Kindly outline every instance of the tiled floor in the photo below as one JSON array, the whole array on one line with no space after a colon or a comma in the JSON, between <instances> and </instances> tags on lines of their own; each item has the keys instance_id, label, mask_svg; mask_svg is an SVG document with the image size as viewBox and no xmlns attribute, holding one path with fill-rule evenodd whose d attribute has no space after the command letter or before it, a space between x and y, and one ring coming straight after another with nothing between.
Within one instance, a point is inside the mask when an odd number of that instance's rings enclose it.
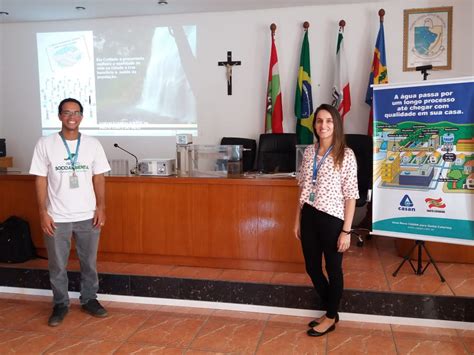
<instances>
[{"instance_id":1,"label":"tiled floor","mask_svg":"<svg viewBox=\"0 0 474 355\"><path fill-rule=\"evenodd\" d=\"M311 338L306 335L306 324L311 318L217 310L150 305L124 304L116 302L103 302L109 311L109 318L94 318L80 311L76 299L72 306L62 325L52 328L45 325L50 311L50 298L41 296L27 296L0 294L0 354L16 353L21 354L209 354L352 354L474 354L474 331L351 322L342 320L338 323L336 331L320 338Z\"/></svg>"},{"instance_id":2,"label":"tiled floor","mask_svg":"<svg viewBox=\"0 0 474 355\"><path fill-rule=\"evenodd\" d=\"M414 354L474 354L474 331L381 324L360 323L340 320L335 332L317 339L308 337L305 332L309 318L218 310L105 302L110 314L108 318L98 319L81 312L75 299L63 324L55 328L48 327L46 323L51 310L50 297L0 294L0 354L12 353L29 354L254 354ZM395 278L391 275L401 261L390 238L375 237L361 248L354 246L346 253L344 260L345 288L370 290L408 292L427 294L474 296L474 264L438 264L446 279L445 284L440 281L433 266L429 266L424 276L416 276L407 263ZM100 262L98 267L100 273L113 273L258 282L281 284L311 285L305 273L286 273L160 265L152 265ZM38 259L22 264L7 265L11 267L46 268L46 261ZM78 269L78 261L71 260L69 267L72 271Z\"/></svg>"},{"instance_id":3,"label":"tiled floor","mask_svg":"<svg viewBox=\"0 0 474 355\"><path fill-rule=\"evenodd\" d=\"M447 282L441 282L434 267L430 265L422 276L415 275L407 261L396 277L391 276L403 259L397 255L393 238L383 237L374 237L366 242L362 248L353 245L345 254L343 263L345 279L345 288L379 291L389 291L425 294L467 296L474 297L474 264L437 263ZM289 273L258 271L248 271L212 268L201 268L181 266L106 262L98 262L98 270L102 273L110 273L207 279L280 284L312 285L307 275L303 273ZM37 259L21 264L2 265L0 266L20 267L47 268L46 260ZM74 270L79 270L78 261L70 260L69 269Z\"/></svg>"}]
</instances>

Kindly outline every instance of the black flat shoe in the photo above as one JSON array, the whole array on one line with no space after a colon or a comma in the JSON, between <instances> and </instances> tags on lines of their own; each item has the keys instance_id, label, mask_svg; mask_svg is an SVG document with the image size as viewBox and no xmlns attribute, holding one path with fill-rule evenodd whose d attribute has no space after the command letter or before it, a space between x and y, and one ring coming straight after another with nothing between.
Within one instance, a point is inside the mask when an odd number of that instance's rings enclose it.
<instances>
[{"instance_id":1,"label":"black flat shoe","mask_svg":"<svg viewBox=\"0 0 474 355\"><path fill-rule=\"evenodd\" d=\"M312 328L307 331L307 335L310 336L315 337L319 337L325 335L325 334L335 330L336 327L334 323L333 325L329 327L326 331L322 332L319 332Z\"/></svg>"},{"instance_id":2,"label":"black flat shoe","mask_svg":"<svg viewBox=\"0 0 474 355\"><path fill-rule=\"evenodd\" d=\"M313 328L317 326L318 324L319 326L319 322L315 319L308 323L308 327ZM335 323L338 323L339 321L339 316L337 312L335 319Z\"/></svg>"}]
</instances>

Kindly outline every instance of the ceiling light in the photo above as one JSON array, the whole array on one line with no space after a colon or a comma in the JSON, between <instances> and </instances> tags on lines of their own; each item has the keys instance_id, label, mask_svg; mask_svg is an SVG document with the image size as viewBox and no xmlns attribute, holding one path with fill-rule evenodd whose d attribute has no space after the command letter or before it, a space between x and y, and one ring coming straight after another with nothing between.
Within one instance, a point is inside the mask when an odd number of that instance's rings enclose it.
<instances>
[{"instance_id":1,"label":"ceiling light","mask_svg":"<svg viewBox=\"0 0 474 355\"><path fill-rule=\"evenodd\" d=\"M159 0L158 3L158 5L167 5L168 3L168 1L166 0Z\"/></svg>"}]
</instances>

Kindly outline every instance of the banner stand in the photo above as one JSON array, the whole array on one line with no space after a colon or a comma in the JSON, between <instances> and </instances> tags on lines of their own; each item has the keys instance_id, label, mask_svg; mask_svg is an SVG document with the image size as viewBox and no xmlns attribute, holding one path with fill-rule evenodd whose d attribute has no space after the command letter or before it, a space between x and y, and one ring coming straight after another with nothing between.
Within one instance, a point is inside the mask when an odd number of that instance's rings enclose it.
<instances>
[{"instance_id":1,"label":"banner stand","mask_svg":"<svg viewBox=\"0 0 474 355\"><path fill-rule=\"evenodd\" d=\"M416 275L423 275L429 264L433 264L442 282L446 281L424 242L430 241L474 246L474 226L472 198L474 194L474 109L472 103L474 98L474 77L465 77L415 83L374 85L374 134L373 219L372 228L374 234L398 238L410 239L415 243L392 275L396 277L407 259ZM417 68L425 79L430 69L428 65ZM422 265L422 252L423 248L428 256L426 265ZM416 248L418 248L417 268L415 264L416 257Z\"/></svg>"},{"instance_id":2,"label":"banner stand","mask_svg":"<svg viewBox=\"0 0 474 355\"><path fill-rule=\"evenodd\" d=\"M424 241L420 240L415 240L413 246L403 258L403 260L393 274L392 273L393 277L396 277L399 271L407 260L408 260L411 267L416 275L423 275L426 270L430 264L433 264L440 278L441 282L445 282L444 278L437 266L436 262L432 257L427 248ZM425 65L427 66L416 67L416 71L420 71L423 77L423 81L426 81L429 74L427 71L432 69L432 65ZM417 267L416 270L412 263L410 258L412 253L418 246L418 254ZM424 249L429 258L427 263L423 269L422 264L422 249Z\"/></svg>"},{"instance_id":3,"label":"banner stand","mask_svg":"<svg viewBox=\"0 0 474 355\"><path fill-rule=\"evenodd\" d=\"M438 268L436 263L429 252L425 244L425 241L419 240L414 240L415 244L413 246L403 258L403 260L400 264L396 270L392 275L396 278L397 274L406 261L408 261L413 270L416 275L423 275L426 270L430 264L433 264L440 278L441 282L445 282L445 279ZM418 252L417 267L416 270L410 258L412 253L418 246ZM422 266L422 249L424 249L429 258L424 268Z\"/></svg>"}]
</instances>

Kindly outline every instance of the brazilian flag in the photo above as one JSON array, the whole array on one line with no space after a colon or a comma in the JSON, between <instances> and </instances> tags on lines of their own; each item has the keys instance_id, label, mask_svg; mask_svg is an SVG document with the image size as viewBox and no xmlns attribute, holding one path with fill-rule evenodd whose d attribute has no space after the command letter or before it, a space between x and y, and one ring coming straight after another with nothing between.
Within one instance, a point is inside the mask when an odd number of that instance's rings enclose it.
<instances>
[{"instance_id":1,"label":"brazilian flag","mask_svg":"<svg viewBox=\"0 0 474 355\"><path fill-rule=\"evenodd\" d=\"M297 82L295 98L296 131L298 144L313 144L313 135L312 126L314 117L312 97L310 66L310 53L308 35L308 31L306 28L303 40L300 58L300 63Z\"/></svg>"}]
</instances>

